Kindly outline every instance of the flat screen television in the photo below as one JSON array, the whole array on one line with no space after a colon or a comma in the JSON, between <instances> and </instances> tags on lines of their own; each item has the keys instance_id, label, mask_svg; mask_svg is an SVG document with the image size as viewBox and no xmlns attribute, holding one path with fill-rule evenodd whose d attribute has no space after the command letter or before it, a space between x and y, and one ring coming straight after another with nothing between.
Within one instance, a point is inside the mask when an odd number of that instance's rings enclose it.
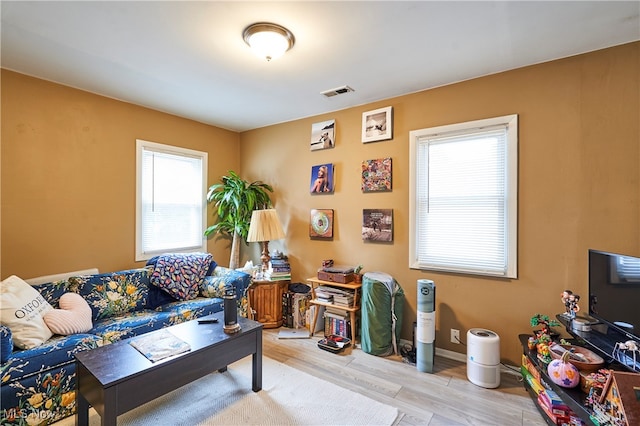
<instances>
[{"instance_id":1,"label":"flat screen television","mask_svg":"<svg viewBox=\"0 0 640 426\"><path fill-rule=\"evenodd\" d=\"M640 258L624 255L594 250L589 250L589 315L594 318L624 334L628 338L640 343Z\"/></svg>"}]
</instances>

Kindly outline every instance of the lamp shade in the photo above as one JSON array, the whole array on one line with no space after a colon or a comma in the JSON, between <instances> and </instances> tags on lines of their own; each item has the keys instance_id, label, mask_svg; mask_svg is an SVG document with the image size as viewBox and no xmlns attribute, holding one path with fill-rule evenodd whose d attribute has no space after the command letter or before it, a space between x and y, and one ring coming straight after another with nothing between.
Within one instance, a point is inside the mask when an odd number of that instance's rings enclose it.
<instances>
[{"instance_id":1,"label":"lamp shade","mask_svg":"<svg viewBox=\"0 0 640 426\"><path fill-rule=\"evenodd\" d=\"M294 45L294 36L290 31L279 25L265 22L261 22L248 26L243 33L243 37L245 41L259 57L264 58L269 61L282 55Z\"/></svg>"},{"instance_id":2,"label":"lamp shade","mask_svg":"<svg viewBox=\"0 0 640 426\"><path fill-rule=\"evenodd\" d=\"M253 210L250 225L248 233L247 242L260 242L276 240L285 238L285 234L275 209L267 209L263 210Z\"/></svg>"}]
</instances>

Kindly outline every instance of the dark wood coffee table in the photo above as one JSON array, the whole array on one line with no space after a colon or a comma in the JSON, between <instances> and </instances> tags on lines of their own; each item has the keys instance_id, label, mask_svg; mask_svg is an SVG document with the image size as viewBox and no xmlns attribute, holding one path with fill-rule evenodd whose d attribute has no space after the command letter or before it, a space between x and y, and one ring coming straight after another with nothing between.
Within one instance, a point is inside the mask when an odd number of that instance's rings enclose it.
<instances>
[{"instance_id":1,"label":"dark wood coffee table","mask_svg":"<svg viewBox=\"0 0 640 426\"><path fill-rule=\"evenodd\" d=\"M89 405L93 406L100 416L102 425L116 425L117 416L217 370L221 372L226 371L227 365L252 354L252 390L257 393L262 387L262 324L245 318L237 318L242 330L234 334L223 333L223 312L200 319L218 318L219 323L201 324L196 320L176 325L165 329L191 345L191 350L153 363L128 343L130 339L76 354L76 378L77 382L76 401L77 408L76 425L87 426Z\"/></svg>"}]
</instances>

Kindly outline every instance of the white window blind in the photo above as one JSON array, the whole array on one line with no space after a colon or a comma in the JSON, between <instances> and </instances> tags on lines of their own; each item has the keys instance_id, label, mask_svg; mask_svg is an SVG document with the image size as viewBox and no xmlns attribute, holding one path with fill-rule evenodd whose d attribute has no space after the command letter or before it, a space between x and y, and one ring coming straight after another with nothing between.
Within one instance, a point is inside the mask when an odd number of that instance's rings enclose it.
<instances>
[{"instance_id":1,"label":"white window blind","mask_svg":"<svg viewBox=\"0 0 640 426\"><path fill-rule=\"evenodd\" d=\"M619 256L614 258L614 261L618 264L614 265L613 271L617 271L619 280L614 280L613 282L619 282L620 279L624 282L640 283L640 259L626 256Z\"/></svg>"},{"instance_id":2,"label":"white window blind","mask_svg":"<svg viewBox=\"0 0 640 426\"><path fill-rule=\"evenodd\" d=\"M513 156L514 145L510 145L510 138L517 138L517 133L508 127L517 124L506 119L516 117L510 116L497 119L411 132L412 152L412 207L411 258L410 266L414 268L509 277L516 276L517 192L517 156Z\"/></svg>"},{"instance_id":3,"label":"white window blind","mask_svg":"<svg viewBox=\"0 0 640 426\"><path fill-rule=\"evenodd\" d=\"M136 260L147 259L155 255L167 252L207 251L204 236L206 222L205 188L206 182L207 153L138 140L138 148L137 235Z\"/></svg>"}]
</instances>

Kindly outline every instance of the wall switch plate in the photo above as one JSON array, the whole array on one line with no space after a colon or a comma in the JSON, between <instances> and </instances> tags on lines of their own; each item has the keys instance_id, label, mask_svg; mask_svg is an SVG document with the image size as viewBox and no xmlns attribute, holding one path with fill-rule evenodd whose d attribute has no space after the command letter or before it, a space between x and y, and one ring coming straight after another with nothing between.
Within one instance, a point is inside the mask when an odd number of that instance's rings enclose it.
<instances>
[{"instance_id":1,"label":"wall switch plate","mask_svg":"<svg viewBox=\"0 0 640 426\"><path fill-rule=\"evenodd\" d=\"M450 341L453 343L460 344L460 331L456 329L451 329Z\"/></svg>"}]
</instances>

